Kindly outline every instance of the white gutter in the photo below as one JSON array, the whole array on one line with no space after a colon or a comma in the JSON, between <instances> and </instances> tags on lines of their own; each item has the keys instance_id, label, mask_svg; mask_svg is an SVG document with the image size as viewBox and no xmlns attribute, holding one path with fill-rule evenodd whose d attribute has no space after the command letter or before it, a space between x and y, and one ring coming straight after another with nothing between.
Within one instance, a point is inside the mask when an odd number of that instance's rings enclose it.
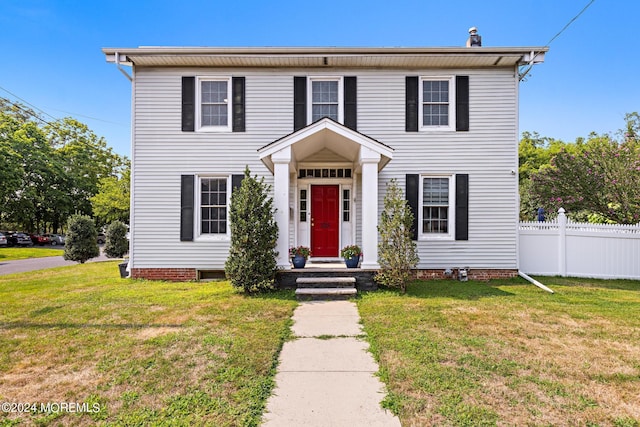
<instances>
[{"instance_id":1,"label":"white gutter","mask_svg":"<svg viewBox=\"0 0 640 427\"><path fill-rule=\"evenodd\" d=\"M555 292L549 288L526 274L520 271L518 271L519 276L523 278L531 283L536 286L548 292L553 294Z\"/></svg>"}]
</instances>

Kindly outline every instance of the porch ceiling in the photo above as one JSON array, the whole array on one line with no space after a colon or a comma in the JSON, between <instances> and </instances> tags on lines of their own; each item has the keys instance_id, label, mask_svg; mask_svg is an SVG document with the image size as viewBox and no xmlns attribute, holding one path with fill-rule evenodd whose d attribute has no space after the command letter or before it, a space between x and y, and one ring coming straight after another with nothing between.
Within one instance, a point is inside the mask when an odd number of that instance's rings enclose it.
<instances>
[{"instance_id":1,"label":"porch ceiling","mask_svg":"<svg viewBox=\"0 0 640 427\"><path fill-rule=\"evenodd\" d=\"M362 146L366 147L376 153L380 154L379 171L392 159L393 149L365 135L352 130L330 119L325 118L278 140L258 150L261 159L272 173L274 169L271 156L281 150L291 146L291 156L290 169L293 173L296 169L297 164L324 150L328 150L347 161L357 164L360 157Z\"/></svg>"}]
</instances>

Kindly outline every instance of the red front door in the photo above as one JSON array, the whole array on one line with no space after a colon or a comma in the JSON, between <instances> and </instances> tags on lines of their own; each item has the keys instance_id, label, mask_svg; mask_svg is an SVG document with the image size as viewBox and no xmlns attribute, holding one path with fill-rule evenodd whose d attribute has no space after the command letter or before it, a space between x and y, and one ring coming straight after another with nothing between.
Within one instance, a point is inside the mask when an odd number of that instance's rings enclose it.
<instances>
[{"instance_id":1,"label":"red front door","mask_svg":"<svg viewBox=\"0 0 640 427\"><path fill-rule=\"evenodd\" d=\"M311 185L311 244L312 256L317 257L337 257L339 254L339 185Z\"/></svg>"}]
</instances>

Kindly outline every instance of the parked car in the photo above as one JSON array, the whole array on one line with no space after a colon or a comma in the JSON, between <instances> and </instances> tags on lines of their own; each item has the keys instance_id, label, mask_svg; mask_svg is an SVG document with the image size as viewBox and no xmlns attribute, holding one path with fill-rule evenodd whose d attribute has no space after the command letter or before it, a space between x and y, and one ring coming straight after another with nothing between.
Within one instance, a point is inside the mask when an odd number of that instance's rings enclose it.
<instances>
[{"instance_id":1,"label":"parked car","mask_svg":"<svg viewBox=\"0 0 640 427\"><path fill-rule=\"evenodd\" d=\"M43 246L51 243L50 239L47 237L43 235L34 234L30 234L29 236L34 245L36 245Z\"/></svg>"},{"instance_id":2,"label":"parked car","mask_svg":"<svg viewBox=\"0 0 640 427\"><path fill-rule=\"evenodd\" d=\"M98 244L102 244L106 242L106 236L104 232L99 232L97 238L97 242Z\"/></svg>"},{"instance_id":3,"label":"parked car","mask_svg":"<svg viewBox=\"0 0 640 427\"><path fill-rule=\"evenodd\" d=\"M14 233L7 236L8 244L10 246L33 246L33 243L31 239L28 235L24 233L18 232L19 233Z\"/></svg>"},{"instance_id":4,"label":"parked car","mask_svg":"<svg viewBox=\"0 0 640 427\"><path fill-rule=\"evenodd\" d=\"M63 245L65 244L65 236L60 234L44 234L44 236L48 237L50 240L52 246Z\"/></svg>"},{"instance_id":5,"label":"parked car","mask_svg":"<svg viewBox=\"0 0 640 427\"><path fill-rule=\"evenodd\" d=\"M8 242L6 237L1 231L0 233L0 246L8 246Z\"/></svg>"}]
</instances>

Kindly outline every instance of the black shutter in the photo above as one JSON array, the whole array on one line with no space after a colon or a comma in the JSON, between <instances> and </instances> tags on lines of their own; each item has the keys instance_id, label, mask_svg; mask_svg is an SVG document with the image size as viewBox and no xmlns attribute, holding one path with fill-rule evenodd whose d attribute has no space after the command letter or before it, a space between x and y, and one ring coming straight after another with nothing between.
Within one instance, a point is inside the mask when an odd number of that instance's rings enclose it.
<instances>
[{"instance_id":1,"label":"black shutter","mask_svg":"<svg viewBox=\"0 0 640 427\"><path fill-rule=\"evenodd\" d=\"M469 76L456 76L456 131L469 131Z\"/></svg>"},{"instance_id":2,"label":"black shutter","mask_svg":"<svg viewBox=\"0 0 640 427\"><path fill-rule=\"evenodd\" d=\"M233 77L232 80L232 120L232 132L245 132L245 77Z\"/></svg>"},{"instance_id":3,"label":"black shutter","mask_svg":"<svg viewBox=\"0 0 640 427\"><path fill-rule=\"evenodd\" d=\"M195 128L195 77L182 77L182 131L193 132Z\"/></svg>"},{"instance_id":4,"label":"black shutter","mask_svg":"<svg viewBox=\"0 0 640 427\"><path fill-rule=\"evenodd\" d=\"M412 229L411 230L412 240L418 240L418 213L419 205L418 207L419 193L419 180L420 178L418 174L406 174L406 192L405 196L409 206L413 215Z\"/></svg>"},{"instance_id":5,"label":"black shutter","mask_svg":"<svg viewBox=\"0 0 640 427\"><path fill-rule=\"evenodd\" d=\"M406 76L406 132L418 132L418 113L419 79L417 76Z\"/></svg>"},{"instance_id":6,"label":"black shutter","mask_svg":"<svg viewBox=\"0 0 640 427\"><path fill-rule=\"evenodd\" d=\"M307 107L306 103L307 91L307 77L294 76L294 131L301 129L307 125Z\"/></svg>"},{"instance_id":7,"label":"black shutter","mask_svg":"<svg viewBox=\"0 0 640 427\"><path fill-rule=\"evenodd\" d=\"M195 178L194 175L181 175L181 206L180 229L180 241L193 241L194 217L194 182Z\"/></svg>"},{"instance_id":8,"label":"black shutter","mask_svg":"<svg viewBox=\"0 0 640 427\"><path fill-rule=\"evenodd\" d=\"M236 191L241 185L243 178L244 180L245 175L243 174L233 174L232 177L232 193Z\"/></svg>"},{"instance_id":9,"label":"black shutter","mask_svg":"<svg viewBox=\"0 0 640 427\"><path fill-rule=\"evenodd\" d=\"M344 77L344 125L353 130L357 130L357 79L354 75L353 77Z\"/></svg>"},{"instance_id":10,"label":"black shutter","mask_svg":"<svg viewBox=\"0 0 640 427\"><path fill-rule=\"evenodd\" d=\"M455 220L456 221L455 228L455 240L468 240L468 202L469 198L468 179L468 174L456 174L456 197Z\"/></svg>"}]
</instances>

